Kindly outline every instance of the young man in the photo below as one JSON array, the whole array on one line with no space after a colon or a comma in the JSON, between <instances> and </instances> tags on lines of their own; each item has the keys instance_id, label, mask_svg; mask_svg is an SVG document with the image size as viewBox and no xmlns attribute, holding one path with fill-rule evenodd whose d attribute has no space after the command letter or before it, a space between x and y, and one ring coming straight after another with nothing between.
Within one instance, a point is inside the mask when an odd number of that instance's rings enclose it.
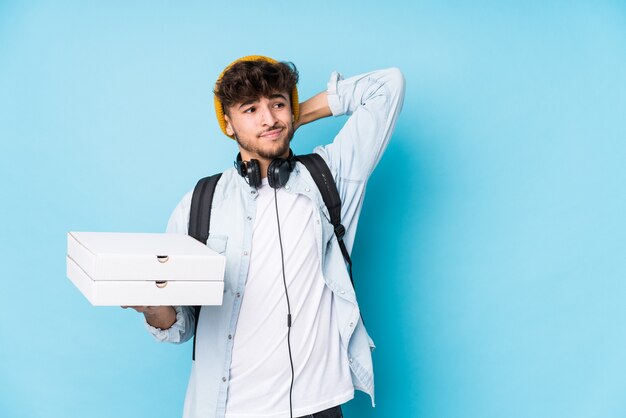
<instances>
[{"instance_id":1,"label":"young man","mask_svg":"<svg viewBox=\"0 0 626 418\"><path fill-rule=\"evenodd\" d=\"M344 80L336 71L330 77L327 90L300 104L297 97L298 74L293 64L277 62L267 57L253 56L239 59L225 69L215 85L216 114L223 132L238 142L238 169L226 170L217 184L213 201L208 246L227 257L223 306L204 306L200 311L197 327L193 307L147 307L135 308L145 315L148 330L159 340L180 343L187 341L196 333L196 348L185 404L184 416L190 418L223 417L234 418L341 417L341 405L354 397L355 387L373 396L372 342L365 330L349 275L319 190L305 167L291 158L289 145L294 133L300 126L330 115L351 115L332 143L316 148L331 170L342 200L341 220L346 229L344 243L351 252L367 181L388 143L403 102L404 80L398 69L375 71ZM173 212L168 225L168 232L187 233L191 198L189 192ZM277 164L288 167L283 185L267 172L275 170Z\"/></svg>"}]
</instances>

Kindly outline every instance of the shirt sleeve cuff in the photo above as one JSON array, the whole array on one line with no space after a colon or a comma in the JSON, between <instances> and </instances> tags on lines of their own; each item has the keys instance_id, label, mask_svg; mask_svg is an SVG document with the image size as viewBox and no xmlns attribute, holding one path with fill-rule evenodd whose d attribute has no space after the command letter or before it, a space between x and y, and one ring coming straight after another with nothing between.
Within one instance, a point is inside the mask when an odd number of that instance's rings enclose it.
<instances>
[{"instance_id":1,"label":"shirt sleeve cuff","mask_svg":"<svg viewBox=\"0 0 626 418\"><path fill-rule=\"evenodd\" d=\"M343 76L338 72L334 71L331 75L329 80L327 84L327 96L328 104L333 116L340 116L346 113L342 106L337 92L338 88L338 84L340 80L343 80Z\"/></svg>"},{"instance_id":2,"label":"shirt sleeve cuff","mask_svg":"<svg viewBox=\"0 0 626 418\"><path fill-rule=\"evenodd\" d=\"M185 328L185 320L182 307L176 305L174 308L176 312L176 322L169 328L164 330L164 329L157 328L152 326L144 319L146 329L150 332L157 341L162 342L171 342L176 343L180 342L182 334Z\"/></svg>"}]
</instances>

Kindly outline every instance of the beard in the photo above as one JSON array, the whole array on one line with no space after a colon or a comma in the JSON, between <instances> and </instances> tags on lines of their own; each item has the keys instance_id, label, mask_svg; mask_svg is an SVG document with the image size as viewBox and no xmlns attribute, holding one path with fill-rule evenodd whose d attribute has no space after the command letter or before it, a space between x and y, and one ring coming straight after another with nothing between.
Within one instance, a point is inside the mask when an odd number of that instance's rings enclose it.
<instances>
[{"instance_id":1,"label":"beard","mask_svg":"<svg viewBox=\"0 0 626 418\"><path fill-rule=\"evenodd\" d=\"M251 141L248 139L239 137L235 132L235 138L239 146L250 154L256 155L264 159L271 160L286 156L290 148L290 143L294 135L293 125L289 124L286 128L287 136L274 143L270 144L271 146L262 147L263 142L255 141ZM275 127L270 128L275 130Z\"/></svg>"}]
</instances>

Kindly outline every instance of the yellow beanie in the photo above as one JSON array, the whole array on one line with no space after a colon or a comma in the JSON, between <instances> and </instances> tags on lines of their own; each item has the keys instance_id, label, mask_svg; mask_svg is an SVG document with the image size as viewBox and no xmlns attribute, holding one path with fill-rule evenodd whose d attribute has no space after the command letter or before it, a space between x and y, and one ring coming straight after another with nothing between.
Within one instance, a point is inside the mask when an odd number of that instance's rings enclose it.
<instances>
[{"instance_id":1,"label":"yellow beanie","mask_svg":"<svg viewBox=\"0 0 626 418\"><path fill-rule=\"evenodd\" d=\"M225 68L218 77L216 84L216 90L219 83L220 83L225 72L231 68L236 63L244 61L265 61L274 64L279 62L269 57L257 55L252 55L240 58L234 61ZM220 127L223 133L233 139L234 137L227 134L226 125L223 106L217 95L214 95L214 103L217 120ZM299 117L299 105L297 88L295 85L291 93L291 101L292 113L294 117L294 121L297 121Z\"/></svg>"}]
</instances>

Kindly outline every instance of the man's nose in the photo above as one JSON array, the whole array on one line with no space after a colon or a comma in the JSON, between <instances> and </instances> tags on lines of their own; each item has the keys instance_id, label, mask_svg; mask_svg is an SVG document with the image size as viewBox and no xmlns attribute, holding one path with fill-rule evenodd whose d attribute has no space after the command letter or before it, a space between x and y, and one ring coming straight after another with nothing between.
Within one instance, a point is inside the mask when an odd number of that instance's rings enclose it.
<instances>
[{"instance_id":1,"label":"man's nose","mask_svg":"<svg viewBox=\"0 0 626 418\"><path fill-rule=\"evenodd\" d=\"M269 106L263 106L261 112L262 123L265 125L270 126L274 126L277 120L276 116L274 114L273 109Z\"/></svg>"}]
</instances>

